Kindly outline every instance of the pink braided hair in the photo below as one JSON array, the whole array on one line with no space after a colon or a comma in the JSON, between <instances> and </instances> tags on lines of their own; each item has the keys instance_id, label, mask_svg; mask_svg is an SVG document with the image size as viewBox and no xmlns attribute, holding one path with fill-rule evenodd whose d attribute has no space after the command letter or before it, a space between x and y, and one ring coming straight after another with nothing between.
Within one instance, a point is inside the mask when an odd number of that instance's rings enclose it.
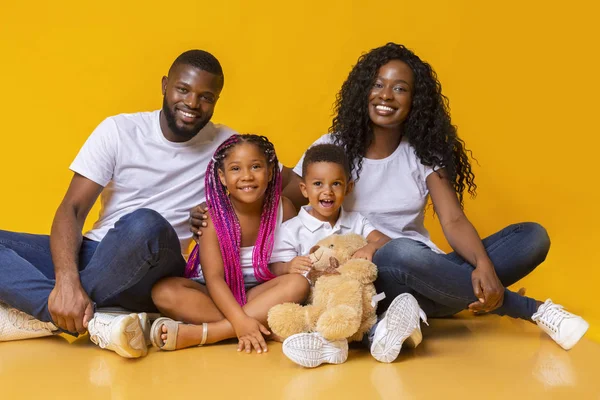
<instances>
[{"instance_id":1,"label":"pink braided hair","mask_svg":"<svg viewBox=\"0 0 600 400\"><path fill-rule=\"evenodd\" d=\"M213 158L208 165L205 180L207 203L212 221L216 231L223 260L226 282L240 305L246 304L246 294L240 261L241 229L237 216L225 188L220 181L218 172L230 150L240 143L250 143L256 145L265 155L269 167L273 167L273 175L264 194L263 205L259 229L253 251L253 260L254 274L259 281L263 282L275 278L268 267L274 243L274 236L281 193L281 175L276 154L272 143L264 136L244 134L245 135L233 135L221 144L214 154ZM197 244L189 257L186 269L186 277L196 276L199 265L199 249Z\"/></svg>"}]
</instances>

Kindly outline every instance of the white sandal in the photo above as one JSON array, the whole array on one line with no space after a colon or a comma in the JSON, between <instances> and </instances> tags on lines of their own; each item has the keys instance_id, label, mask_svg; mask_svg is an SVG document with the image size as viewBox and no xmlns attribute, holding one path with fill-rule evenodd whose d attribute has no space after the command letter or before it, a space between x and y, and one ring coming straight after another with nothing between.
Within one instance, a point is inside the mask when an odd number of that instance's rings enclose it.
<instances>
[{"instance_id":1,"label":"white sandal","mask_svg":"<svg viewBox=\"0 0 600 400\"><path fill-rule=\"evenodd\" d=\"M177 336L179 325L183 323L172 319L164 317L161 317L156 319L152 325L150 333L150 338L153 346L163 350L171 351L176 350ZM206 343L207 335L207 323L202 323L203 332L201 342L198 346L202 346ZM166 341L162 341L161 335L163 334L162 329L163 325L167 327L168 333L168 337Z\"/></svg>"}]
</instances>

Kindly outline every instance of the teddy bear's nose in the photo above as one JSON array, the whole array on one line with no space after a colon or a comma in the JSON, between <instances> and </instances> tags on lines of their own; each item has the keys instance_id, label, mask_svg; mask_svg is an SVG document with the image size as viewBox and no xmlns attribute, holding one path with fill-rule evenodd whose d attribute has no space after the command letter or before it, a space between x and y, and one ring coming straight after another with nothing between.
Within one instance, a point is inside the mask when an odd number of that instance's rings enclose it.
<instances>
[{"instance_id":1,"label":"teddy bear's nose","mask_svg":"<svg viewBox=\"0 0 600 400\"><path fill-rule=\"evenodd\" d=\"M319 246L314 246L310 249L309 254L315 253L319 248Z\"/></svg>"}]
</instances>

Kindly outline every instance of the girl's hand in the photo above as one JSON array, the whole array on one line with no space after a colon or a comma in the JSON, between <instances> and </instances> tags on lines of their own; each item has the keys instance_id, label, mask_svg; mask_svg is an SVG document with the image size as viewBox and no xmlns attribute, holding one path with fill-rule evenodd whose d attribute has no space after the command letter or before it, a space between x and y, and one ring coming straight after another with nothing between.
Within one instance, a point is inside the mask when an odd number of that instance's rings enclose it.
<instances>
[{"instance_id":1,"label":"girl's hand","mask_svg":"<svg viewBox=\"0 0 600 400\"><path fill-rule=\"evenodd\" d=\"M476 312L489 312L495 310L503 304L504 294L504 287L497 276L494 269L493 265L477 266L472 273L472 281L474 294L480 300L469 305L469 310Z\"/></svg>"},{"instance_id":2,"label":"girl's hand","mask_svg":"<svg viewBox=\"0 0 600 400\"><path fill-rule=\"evenodd\" d=\"M253 346L257 353L267 352L268 350L263 335L269 335L271 334L265 326L258 321L250 317L246 317L234 325L234 328L239 341L237 350L241 351L245 349L246 353L251 353Z\"/></svg>"},{"instance_id":3,"label":"girl's hand","mask_svg":"<svg viewBox=\"0 0 600 400\"><path fill-rule=\"evenodd\" d=\"M291 273L304 274L308 272L312 269L313 264L309 256L297 256L287 263L287 273Z\"/></svg>"},{"instance_id":4,"label":"girl's hand","mask_svg":"<svg viewBox=\"0 0 600 400\"><path fill-rule=\"evenodd\" d=\"M373 255L375 254L376 250L371 244L367 244L367 245L356 251L352 256L352 258L357 259L367 259L368 261L372 261Z\"/></svg>"}]
</instances>

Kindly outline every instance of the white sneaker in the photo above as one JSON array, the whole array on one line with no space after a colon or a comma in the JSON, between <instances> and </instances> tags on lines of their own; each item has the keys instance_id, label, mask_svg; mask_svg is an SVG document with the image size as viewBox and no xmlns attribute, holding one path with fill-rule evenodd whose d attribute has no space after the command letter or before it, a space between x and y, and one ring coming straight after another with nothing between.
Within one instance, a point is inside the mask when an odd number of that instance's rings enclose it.
<instances>
[{"instance_id":1,"label":"white sneaker","mask_svg":"<svg viewBox=\"0 0 600 400\"><path fill-rule=\"evenodd\" d=\"M114 351L123 357L130 358L138 358L147 354L147 345L144 334L138 314L133 313L128 315L114 315L102 313L96 313L88 325L88 331L92 342L102 348Z\"/></svg>"},{"instance_id":2,"label":"white sneaker","mask_svg":"<svg viewBox=\"0 0 600 400\"><path fill-rule=\"evenodd\" d=\"M32 316L0 302L0 342L35 338L49 336L53 335L58 330L56 326L50 322L43 322L36 319Z\"/></svg>"},{"instance_id":3,"label":"white sneaker","mask_svg":"<svg viewBox=\"0 0 600 400\"><path fill-rule=\"evenodd\" d=\"M148 346L152 345L150 338L151 324L151 315L161 315L157 313L148 313L144 312L142 313L137 313L144 336L146 342ZM102 314L109 314L113 316L124 315L128 315L132 313L131 311L120 307L103 307L105 308L100 308L96 311Z\"/></svg>"},{"instance_id":4,"label":"white sneaker","mask_svg":"<svg viewBox=\"0 0 600 400\"><path fill-rule=\"evenodd\" d=\"M589 328L589 324L581 317L564 310L562 306L554 303L548 298L538 309L536 313L532 316L532 320L558 344L565 350L571 349L581 338Z\"/></svg>"},{"instance_id":5,"label":"white sneaker","mask_svg":"<svg viewBox=\"0 0 600 400\"><path fill-rule=\"evenodd\" d=\"M283 343L283 352L289 359L304 367L311 368L319 366L323 363L338 364L344 363L347 359L348 355L348 343L346 339L335 341L329 341L317 333L300 333L288 337Z\"/></svg>"},{"instance_id":6,"label":"white sneaker","mask_svg":"<svg viewBox=\"0 0 600 400\"><path fill-rule=\"evenodd\" d=\"M407 292L396 297L391 303L384 316L378 324L375 330L371 346L371 353L374 358L381 362L391 363L397 358L400 351L405 340L413 347L417 347L422 341L422 335L420 327L420 319L427 323L425 314L420 308L416 299Z\"/></svg>"},{"instance_id":7,"label":"white sneaker","mask_svg":"<svg viewBox=\"0 0 600 400\"><path fill-rule=\"evenodd\" d=\"M151 346L152 344L150 338L150 334L151 326L150 319L147 313L138 313L137 315L140 321L140 323L145 341L147 346Z\"/></svg>"}]
</instances>

